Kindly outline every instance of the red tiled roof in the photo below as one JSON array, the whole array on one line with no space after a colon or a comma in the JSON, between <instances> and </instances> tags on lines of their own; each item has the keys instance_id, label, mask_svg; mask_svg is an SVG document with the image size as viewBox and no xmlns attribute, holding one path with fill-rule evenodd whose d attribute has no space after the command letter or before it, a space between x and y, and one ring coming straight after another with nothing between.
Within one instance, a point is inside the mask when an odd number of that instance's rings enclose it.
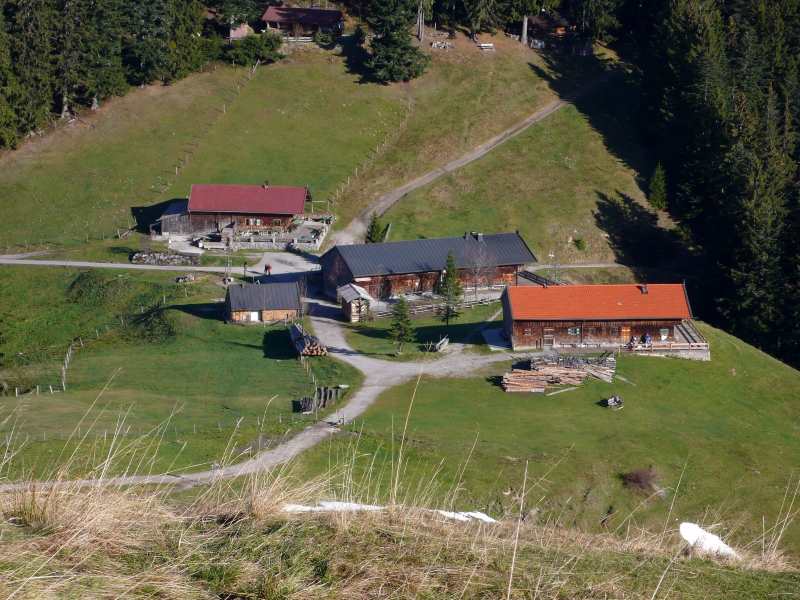
<instances>
[{"instance_id":1,"label":"red tiled roof","mask_svg":"<svg viewBox=\"0 0 800 600\"><path fill-rule=\"evenodd\" d=\"M267 22L292 23L299 23L303 25L314 25L326 27L333 27L343 19L342 13L337 10L331 10L308 8L298 8L270 6L266 11L262 17L262 21Z\"/></svg>"},{"instance_id":2,"label":"red tiled roof","mask_svg":"<svg viewBox=\"0 0 800 600\"><path fill-rule=\"evenodd\" d=\"M647 284L647 293L643 293L643 285L623 284L619 285L570 285L545 287L523 286L507 288L508 298L514 320L599 320L622 319L683 319L692 317L684 287L680 284Z\"/></svg>"},{"instance_id":3,"label":"red tiled roof","mask_svg":"<svg viewBox=\"0 0 800 600\"><path fill-rule=\"evenodd\" d=\"M238 185L194 184L191 188L188 205L188 212L236 213L255 214L296 215L304 213L307 191L305 187Z\"/></svg>"}]
</instances>

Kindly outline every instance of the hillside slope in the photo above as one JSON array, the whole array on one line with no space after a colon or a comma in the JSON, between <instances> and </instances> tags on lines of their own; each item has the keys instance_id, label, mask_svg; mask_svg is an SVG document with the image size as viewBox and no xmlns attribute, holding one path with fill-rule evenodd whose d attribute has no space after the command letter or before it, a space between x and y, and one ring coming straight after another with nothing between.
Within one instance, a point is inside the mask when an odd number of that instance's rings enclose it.
<instances>
[{"instance_id":1,"label":"hillside slope","mask_svg":"<svg viewBox=\"0 0 800 600\"><path fill-rule=\"evenodd\" d=\"M509 367L507 363L465 379L421 379L417 389L415 382L387 391L347 433L307 453L300 461L307 473L325 472L330 464L350 458L359 466L358 473L369 478L379 495L387 493L404 421L411 410L404 454L403 476L441 499L457 490L460 507L476 507L498 516L515 510L512 498L521 485L526 463L538 484L539 519L573 525L589 531L624 531L630 527L663 528L668 518L693 519L706 523L723 523L738 544L747 545L774 534L761 528L772 526L785 515L781 505L788 487L792 493L798 480L792 470L800 453L800 373L721 331L705 326L701 329L711 342L713 359L710 363L626 356L619 359L619 377L613 385L591 380L578 389L551 396L504 393L497 385L498 376ZM651 467L657 475L653 484L640 491L624 487L621 474ZM785 546L796 556L800 556L800 528L796 525L786 531ZM626 400L622 412L602 408L596 403L616 393Z\"/></svg>"},{"instance_id":2,"label":"hillside slope","mask_svg":"<svg viewBox=\"0 0 800 600\"><path fill-rule=\"evenodd\" d=\"M531 519L486 525L455 522L423 510L397 506L389 512L324 515L287 515L282 508L288 503L308 503L325 492L325 480L298 485L287 474L248 481L240 494L217 485L190 502L169 501L162 492L127 492L99 487L81 491L63 485L55 490L0 496L4 521L0 526L0 593L5 597L28 598L127 598L323 599L410 598L443 599L536 598L547 600L618 598L748 599L790 596L800 585L800 576L779 563L753 559L744 564L732 565L684 557L672 531L666 536L588 536L560 527L532 525Z\"/></svg>"}]
</instances>

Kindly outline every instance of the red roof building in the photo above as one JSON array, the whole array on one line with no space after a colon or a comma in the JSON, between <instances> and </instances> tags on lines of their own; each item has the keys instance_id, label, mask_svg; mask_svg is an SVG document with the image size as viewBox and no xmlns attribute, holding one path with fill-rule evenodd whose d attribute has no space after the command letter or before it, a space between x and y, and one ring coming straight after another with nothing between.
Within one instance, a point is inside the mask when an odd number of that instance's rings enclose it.
<instances>
[{"instance_id":1,"label":"red roof building","mask_svg":"<svg viewBox=\"0 0 800 600\"><path fill-rule=\"evenodd\" d=\"M671 344L692 342L692 335L700 342L705 342L688 322L693 318L685 287L680 284L624 284L620 285L568 285L508 287L503 294L504 324L506 334L515 349L527 348L544 349L563 347L615 347L634 344Z\"/></svg>"},{"instance_id":2,"label":"red roof building","mask_svg":"<svg viewBox=\"0 0 800 600\"><path fill-rule=\"evenodd\" d=\"M191 187L187 210L193 231L221 231L227 228L242 230L263 231L271 230L282 231L288 228L294 218L304 214L306 201L310 198L307 188L299 187L279 186L196 184Z\"/></svg>"},{"instance_id":3,"label":"red roof building","mask_svg":"<svg viewBox=\"0 0 800 600\"><path fill-rule=\"evenodd\" d=\"M262 17L262 21L266 23L268 29L277 30L289 35L298 36L309 36L318 32L341 33L344 25L343 15L340 11L314 8L301 8L270 6Z\"/></svg>"}]
</instances>

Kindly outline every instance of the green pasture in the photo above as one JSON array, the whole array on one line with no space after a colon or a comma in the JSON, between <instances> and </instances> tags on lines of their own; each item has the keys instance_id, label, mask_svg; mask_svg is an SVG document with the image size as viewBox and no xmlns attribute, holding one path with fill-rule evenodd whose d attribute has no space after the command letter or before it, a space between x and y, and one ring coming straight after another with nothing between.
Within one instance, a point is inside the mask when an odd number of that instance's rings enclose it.
<instances>
[{"instance_id":1,"label":"green pasture","mask_svg":"<svg viewBox=\"0 0 800 600\"><path fill-rule=\"evenodd\" d=\"M360 374L332 358L312 359L309 372L296 359L286 330L281 327L245 327L224 324L218 301L225 295L213 275L187 286L173 284L172 275L92 271L95 295L76 297L74 290L78 272L56 269L3 268L2 272L27 294L2 312L3 338L0 350L6 357L0 376L11 384L11 394L0 398L0 441L14 440L10 447L20 450L6 476L48 473L78 446L73 472L88 472L110 448L116 431L122 434L113 445L137 447L134 471L208 467L209 463L221 460L228 450L234 457L273 444L309 424L310 418L291 415L291 400L313 393L313 377L320 385L359 384ZM74 338L80 341L67 374L67 392L51 394L48 387L60 384L60 365L67 347ZM40 393L15 397L13 388L33 389L40 384ZM48 289L47 298L38 299L34 289ZM87 439L79 444L68 440L73 433ZM127 459L115 461L118 469L130 466ZM32 356L30 364L19 353ZM151 314L144 324L137 322Z\"/></svg>"},{"instance_id":2,"label":"green pasture","mask_svg":"<svg viewBox=\"0 0 800 600\"><path fill-rule=\"evenodd\" d=\"M679 359L622 357L614 384L591 381L577 389L550 396L504 393L498 386L498 377L511 366L505 363L463 379L421 379L413 401L400 471L401 487L405 494L429 496L464 509L486 510L494 516L513 514L527 464L528 507L536 509L536 518L595 531L623 531L643 527L658 531L686 519L706 524L723 523L725 532L733 531L735 544L747 545L776 523L785 491L798 483L795 466L800 455L800 376L796 371L719 330L703 325L701 329L711 342L713 361L705 363ZM378 498L385 499L398 456L401 433L416 383L412 382L386 392L349 431L301 456L300 467L308 473L324 472L331 465L355 461L355 480L368 479ZM624 487L621 474L651 467L657 475L654 488L646 492ZM794 525L788 529L784 544L794 553L800 552L800 530ZM615 393L625 400L624 410L612 411L596 404Z\"/></svg>"}]
</instances>

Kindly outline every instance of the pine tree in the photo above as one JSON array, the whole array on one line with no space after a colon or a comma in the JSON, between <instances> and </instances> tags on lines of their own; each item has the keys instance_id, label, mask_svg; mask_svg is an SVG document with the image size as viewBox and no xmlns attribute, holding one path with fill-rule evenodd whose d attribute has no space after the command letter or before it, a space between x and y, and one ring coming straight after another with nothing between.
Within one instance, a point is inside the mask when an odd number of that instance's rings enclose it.
<instances>
[{"instance_id":1,"label":"pine tree","mask_svg":"<svg viewBox=\"0 0 800 600\"><path fill-rule=\"evenodd\" d=\"M21 92L20 87L12 67L11 53L3 15L0 10L0 148L15 148L18 138L19 123L14 107L19 101Z\"/></svg>"},{"instance_id":2,"label":"pine tree","mask_svg":"<svg viewBox=\"0 0 800 600\"><path fill-rule=\"evenodd\" d=\"M667 185L665 172L662 163L658 162L654 171L649 184L649 191L648 200L653 207L659 210L666 210L668 206Z\"/></svg>"},{"instance_id":3,"label":"pine tree","mask_svg":"<svg viewBox=\"0 0 800 600\"><path fill-rule=\"evenodd\" d=\"M380 243L384 240L385 229L377 213L372 213L365 238L365 243Z\"/></svg>"},{"instance_id":4,"label":"pine tree","mask_svg":"<svg viewBox=\"0 0 800 600\"><path fill-rule=\"evenodd\" d=\"M44 125L50 118L55 90L55 63L56 49L54 43L58 38L57 31L57 12L53 0L18 0L12 28L13 35L12 52L14 68L20 83L20 100L14 108L20 121L20 128L24 131L31 131Z\"/></svg>"},{"instance_id":5,"label":"pine tree","mask_svg":"<svg viewBox=\"0 0 800 600\"><path fill-rule=\"evenodd\" d=\"M473 38L484 29L490 27L493 23L495 12L495 0L464 0L464 4L467 15L470 32Z\"/></svg>"},{"instance_id":6,"label":"pine tree","mask_svg":"<svg viewBox=\"0 0 800 600\"><path fill-rule=\"evenodd\" d=\"M410 29L417 15L417 4L415 0L373 0L367 21L376 35L371 44L371 52L366 64L375 80L382 83L410 80L422 75L430 59L412 45Z\"/></svg>"},{"instance_id":7,"label":"pine tree","mask_svg":"<svg viewBox=\"0 0 800 600\"><path fill-rule=\"evenodd\" d=\"M128 4L128 13L126 17L128 32L123 50L124 63L129 81L136 84L145 84L160 79L166 79L170 73L171 63L170 48L171 36L170 32L173 20L172 0L152 0L145 2L133 2Z\"/></svg>"},{"instance_id":8,"label":"pine tree","mask_svg":"<svg viewBox=\"0 0 800 600\"><path fill-rule=\"evenodd\" d=\"M396 345L398 354L402 353L404 346L414 342L415 335L407 301L401 296L392 308L392 318L389 331L390 336Z\"/></svg>"},{"instance_id":9,"label":"pine tree","mask_svg":"<svg viewBox=\"0 0 800 600\"><path fill-rule=\"evenodd\" d=\"M168 82L182 78L203 65L203 55L200 40L200 34L202 30L202 16L201 7L198 0L169 0L169 50L167 67L164 79Z\"/></svg>"},{"instance_id":10,"label":"pine tree","mask_svg":"<svg viewBox=\"0 0 800 600\"><path fill-rule=\"evenodd\" d=\"M463 296L463 290L461 282L459 278L458 271L453 253L449 251L446 262L444 277L440 287L440 292L443 297L444 305L441 316L442 322L443 320L448 327L451 320L457 319L460 315L458 306Z\"/></svg>"}]
</instances>

